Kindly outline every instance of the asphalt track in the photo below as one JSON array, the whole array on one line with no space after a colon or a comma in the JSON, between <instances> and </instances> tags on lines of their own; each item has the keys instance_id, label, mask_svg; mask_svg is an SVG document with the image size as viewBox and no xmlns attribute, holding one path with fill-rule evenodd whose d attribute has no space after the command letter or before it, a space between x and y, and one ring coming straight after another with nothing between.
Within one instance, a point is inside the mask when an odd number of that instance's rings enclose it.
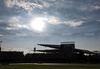
<instances>
[{"instance_id":1,"label":"asphalt track","mask_svg":"<svg viewBox=\"0 0 100 69\"><path fill-rule=\"evenodd\" d=\"M33 65L31 64L36 65L59 65L72 66L100 66L100 64L75 64L63 63L15 63L11 64L8 65L23 65L27 64L25 65L29 64Z\"/></svg>"}]
</instances>

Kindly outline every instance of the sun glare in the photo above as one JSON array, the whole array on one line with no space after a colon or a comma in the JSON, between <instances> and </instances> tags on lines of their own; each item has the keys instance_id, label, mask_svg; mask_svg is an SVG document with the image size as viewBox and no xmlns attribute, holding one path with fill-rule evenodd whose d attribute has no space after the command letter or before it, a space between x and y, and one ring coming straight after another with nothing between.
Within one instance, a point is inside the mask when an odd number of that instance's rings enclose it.
<instances>
[{"instance_id":1,"label":"sun glare","mask_svg":"<svg viewBox=\"0 0 100 69\"><path fill-rule=\"evenodd\" d=\"M45 21L44 23L45 19L43 18L35 18L37 19L33 19L31 23L31 26L34 30L39 31L43 31L43 30L45 26Z\"/></svg>"}]
</instances>

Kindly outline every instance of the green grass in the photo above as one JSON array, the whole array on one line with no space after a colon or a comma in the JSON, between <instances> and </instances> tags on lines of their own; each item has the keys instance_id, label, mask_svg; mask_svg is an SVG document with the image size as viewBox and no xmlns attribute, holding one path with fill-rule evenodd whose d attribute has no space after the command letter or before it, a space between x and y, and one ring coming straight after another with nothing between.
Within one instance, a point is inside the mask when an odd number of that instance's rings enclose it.
<instances>
[{"instance_id":1,"label":"green grass","mask_svg":"<svg viewBox=\"0 0 100 69\"><path fill-rule=\"evenodd\" d=\"M100 69L100 66L65 66L61 65L63 66L59 65L0 65L0 69Z\"/></svg>"}]
</instances>

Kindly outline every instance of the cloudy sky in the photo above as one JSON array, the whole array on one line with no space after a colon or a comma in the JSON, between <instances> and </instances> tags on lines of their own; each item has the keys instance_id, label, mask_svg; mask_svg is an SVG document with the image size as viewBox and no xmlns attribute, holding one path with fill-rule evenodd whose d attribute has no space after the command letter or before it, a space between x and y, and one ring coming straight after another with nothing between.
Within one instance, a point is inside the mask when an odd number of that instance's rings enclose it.
<instances>
[{"instance_id":1,"label":"cloudy sky","mask_svg":"<svg viewBox=\"0 0 100 69\"><path fill-rule=\"evenodd\" d=\"M26 52L27 50L27 52L35 47L38 49L44 49L44 47L41 47L36 44L39 43L60 44L60 42L73 41L75 41L76 47L76 48L83 49L92 50L90 51L96 50L100 50L100 0L0 0L0 40L3 41L2 44L2 50L11 50L13 47L13 50L22 50Z\"/></svg>"}]
</instances>

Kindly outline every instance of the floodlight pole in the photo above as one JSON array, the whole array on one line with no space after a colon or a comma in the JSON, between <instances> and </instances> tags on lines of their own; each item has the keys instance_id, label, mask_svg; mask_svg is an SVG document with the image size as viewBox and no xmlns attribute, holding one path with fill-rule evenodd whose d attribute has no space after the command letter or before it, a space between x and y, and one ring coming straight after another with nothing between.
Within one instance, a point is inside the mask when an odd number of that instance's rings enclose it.
<instances>
[{"instance_id":1,"label":"floodlight pole","mask_svg":"<svg viewBox=\"0 0 100 69\"><path fill-rule=\"evenodd\" d=\"M0 53L1 51L1 45L2 41L0 41Z\"/></svg>"}]
</instances>

